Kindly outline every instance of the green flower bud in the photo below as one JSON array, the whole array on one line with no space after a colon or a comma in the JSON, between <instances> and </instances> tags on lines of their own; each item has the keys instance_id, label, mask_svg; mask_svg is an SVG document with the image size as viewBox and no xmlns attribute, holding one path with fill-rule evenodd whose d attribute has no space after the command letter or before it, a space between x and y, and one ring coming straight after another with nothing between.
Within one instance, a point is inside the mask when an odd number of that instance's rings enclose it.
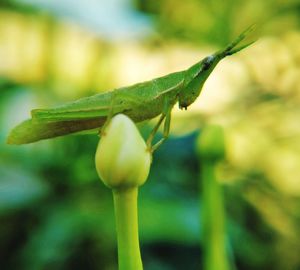
<instances>
[{"instance_id":1,"label":"green flower bud","mask_svg":"<svg viewBox=\"0 0 300 270\"><path fill-rule=\"evenodd\" d=\"M204 159L212 161L216 161L222 159L224 159L225 155L225 143L224 132L221 126L211 125L206 127L205 127L199 136L196 143L197 151L200 157Z\"/></svg>"},{"instance_id":2,"label":"green flower bud","mask_svg":"<svg viewBox=\"0 0 300 270\"><path fill-rule=\"evenodd\" d=\"M148 176L151 163L151 155L147 148L146 144L132 120L123 114L115 115L105 129L97 149L95 157L97 173L104 183L104 184L113 189L136 187L142 185L146 180Z\"/></svg>"}]
</instances>

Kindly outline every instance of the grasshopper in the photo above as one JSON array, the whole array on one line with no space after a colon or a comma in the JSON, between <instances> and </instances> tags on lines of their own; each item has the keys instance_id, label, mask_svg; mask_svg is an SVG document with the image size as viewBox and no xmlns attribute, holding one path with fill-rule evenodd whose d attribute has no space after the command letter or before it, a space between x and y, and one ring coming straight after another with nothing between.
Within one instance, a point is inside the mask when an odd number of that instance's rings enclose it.
<instances>
[{"instance_id":1,"label":"grasshopper","mask_svg":"<svg viewBox=\"0 0 300 270\"><path fill-rule=\"evenodd\" d=\"M170 130L171 110L178 101L179 108L185 109L194 102L199 95L205 82L216 66L222 59L238 52L252 44L253 42L243 45L237 46L247 36L249 32L253 30L253 25L243 32L231 43L226 48L206 57L189 68L185 70L169 74L168 75L144 82L83 98L52 109L35 109L31 111L32 118L21 123L12 130L8 138L8 144L25 144L55 137L103 127L109 118L113 115L120 113L127 114L134 122L139 122L150 119L160 115L158 122L153 129L149 136L147 143L148 147L153 151L167 138ZM163 138L158 142L152 146L153 139L157 131L162 123L164 123Z\"/></svg>"}]
</instances>

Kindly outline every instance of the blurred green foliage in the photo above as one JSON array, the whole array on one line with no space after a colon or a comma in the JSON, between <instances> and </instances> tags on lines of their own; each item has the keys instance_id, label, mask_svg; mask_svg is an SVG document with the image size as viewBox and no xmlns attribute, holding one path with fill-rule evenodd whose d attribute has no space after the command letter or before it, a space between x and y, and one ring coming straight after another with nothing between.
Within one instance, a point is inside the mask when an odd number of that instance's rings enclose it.
<instances>
[{"instance_id":1,"label":"blurred green foliage","mask_svg":"<svg viewBox=\"0 0 300 270\"><path fill-rule=\"evenodd\" d=\"M214 122L224 127L228 151L226 159L218 168L217 175L224 192L224 201L227 218L227 250L232 264L238 269L262 269L291 270L300 269L300 181L300 132L299 123L300 83L299 76L300 56L299 1L246 1L235 0L227 1L173 0L153 1L141 0L115 2L126 7L127 16L133 20L124 31L138 33L135 37L117 32L113 39L87 24L86 17L100 21L105 17L87 13L94 9L81 0L75 5L67 1L0 1L0 141L0 253L1 269L116 269L116 238L111 193L99 181L93 164L98 137L94 135L72 136L19 147L6 145L5 140L9 130L21 120L26 118L32 108L47 106L165 74L180 69L183 63L189 66L207 53L226 43L253 22L259 22L259 41L245 52L224 62L212 75L197 103L187 112L174 112L171 137L155 154L149 180L141 189L139 199L141 248L145 269L199 269L203 256L203 240L200 235L202 222L199 218L198 194L202 195L202 188L197 186L200 168L194 149L195 139L203 126ZM144 34L129 25L140 25L141 12L147 16L151 31ZM128 23L106 13L115 22L106 25L112 31L115 26ZM140 126L146 137L151 127L151 122Z\"/></svg>"}]
</instances>

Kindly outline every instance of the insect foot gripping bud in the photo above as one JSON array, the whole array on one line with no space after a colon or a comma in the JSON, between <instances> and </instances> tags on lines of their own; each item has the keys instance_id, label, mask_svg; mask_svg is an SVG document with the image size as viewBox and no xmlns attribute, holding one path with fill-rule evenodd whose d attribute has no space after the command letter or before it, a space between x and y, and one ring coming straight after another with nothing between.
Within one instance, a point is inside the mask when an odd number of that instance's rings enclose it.
<instances>
[{"instance_id":1,"label":"insect foot gripping bud","mask_svg":"<svg viewBox=\"0 0 300 270\"><path fill-rule=\"evenodd\" d=\"M209 161L217 161L223 159L225 156L225 148L224 133L222 127L214 125L211 125L204 128L197 141L197 150L200 157L205 160Z\"/></svg>"},{"instance_id":2,"label":"insect foot gripping bud","mask_svg":"<svg viewBox=\"0 0 300 270\"><path fill-rule=\"evenodd\" d=\"M133 121L123 114L119 114L112 118L112 119L104 131L104 133L99 143L96 153L96 168L99 175L103 182L109 187L113 189L136 187L141 185L146 181L149 171L151 163L151 156L143 139Z\"/></svg>"}]
</instances>

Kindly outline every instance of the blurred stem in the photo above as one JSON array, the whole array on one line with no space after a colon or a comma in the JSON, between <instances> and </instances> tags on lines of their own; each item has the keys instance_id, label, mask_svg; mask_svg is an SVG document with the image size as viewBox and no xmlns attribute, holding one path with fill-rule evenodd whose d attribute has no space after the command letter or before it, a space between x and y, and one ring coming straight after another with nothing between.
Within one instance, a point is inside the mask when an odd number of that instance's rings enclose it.
<instances>
[{"instance_id":1,"label":"blurred stem","mask_svg":"<svg viewBox=\"0 0 300 270\"><path fill-rule=\"evenodd\" d=\"M204 256L204 270L228 270L229 266L226 254L225 241L225 214L223 202L223 196L222 189L216 179L215 172L215 168L216 162L212 161L205 161L202 165L202 176L200 180L200 184L202 184L203 204L202 218L203 224Z\"/></svg>"},{"instance_id":2,"label":"blurred stem","mask_svg":"<svg viewBox=\"0 0 300 270\"><path fill-rule=\"evenodd\" d=\"M141 270L143 269L139 245L138 232L138 218L137 207L138 187L133 187L135 188L113 190L114 205L116 222L117 231L118 247L118 258L119 270Z\"/></svg>"}]
</instances>

